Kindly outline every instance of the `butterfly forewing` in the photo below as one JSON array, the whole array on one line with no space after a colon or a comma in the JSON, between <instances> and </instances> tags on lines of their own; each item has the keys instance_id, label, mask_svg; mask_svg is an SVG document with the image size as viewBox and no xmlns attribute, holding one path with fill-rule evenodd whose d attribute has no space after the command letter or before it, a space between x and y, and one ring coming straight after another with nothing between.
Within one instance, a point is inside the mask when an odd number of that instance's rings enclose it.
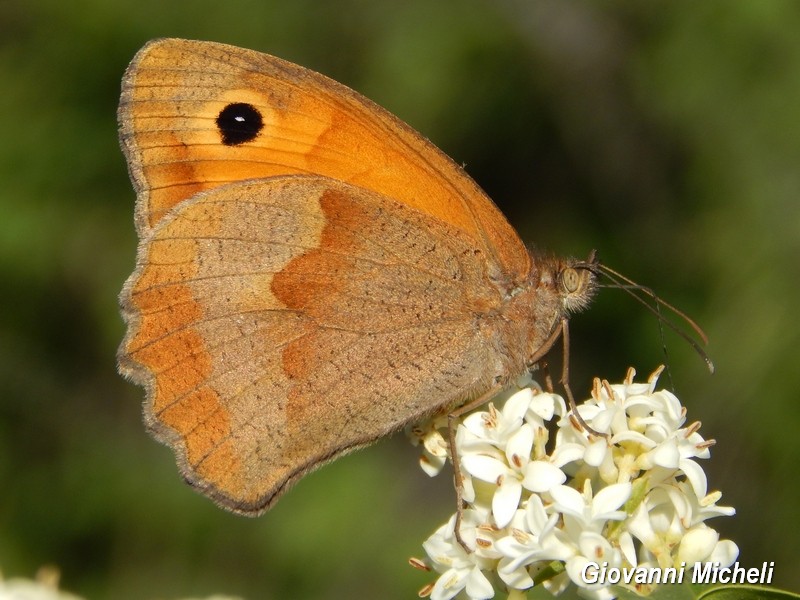
<instances>
[{"instance_id":1,"label":"butterfly forewing","mask_svg":"<svg viewBox=\"0 0 800 600\"><path fill-rule=\"evenodd\" d=\"M529 272L529 257L521 241L494 204L454 162L412 129L386 111L346 87L315 72L268 55L221 44L173 39L151 41L136 55L124 78L120 110L121 136L138 193L137 226L143 236L175 205L200 191L236 181L290 174L319 174L375 191L426 213L470 235L496 266L499 275L519 284ZM232 114L232 122L240 118L244 128L255 125L259 131L247 141L226 144L220 128L220 117L229 106L253 106L259 115L255 122L248 113Z\"/></svg>"}]
</instances>

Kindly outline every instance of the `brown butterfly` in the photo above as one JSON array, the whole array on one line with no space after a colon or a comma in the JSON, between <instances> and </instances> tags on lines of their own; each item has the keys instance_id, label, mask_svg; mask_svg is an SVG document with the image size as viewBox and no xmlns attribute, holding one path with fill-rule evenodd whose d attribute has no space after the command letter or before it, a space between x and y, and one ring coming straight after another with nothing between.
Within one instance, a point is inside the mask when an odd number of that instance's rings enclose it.
<instances>
[{"instance_id":1,"label":"brown butterfly","mask_svg":"<svg viewBox=\"0 0 800 600\"><path fill-rule=\"evenodd\" d=\"M174 448L184 478L223 507L239 513L259 514L308 471L422 418L491 395L540 360L562 333L569 313L587 306L595 287L594 262L557 259L528 251L496 206L461 168L406 124L348 88L321 75L272 56L216 43L162 38L141 48L124 76L119 115L121 141L137 195L135 218L140 241L136 267L120 295L128 331L119 353L119 371L146 388L145 420L154 437Z\"/></svg>"}]
</instances>

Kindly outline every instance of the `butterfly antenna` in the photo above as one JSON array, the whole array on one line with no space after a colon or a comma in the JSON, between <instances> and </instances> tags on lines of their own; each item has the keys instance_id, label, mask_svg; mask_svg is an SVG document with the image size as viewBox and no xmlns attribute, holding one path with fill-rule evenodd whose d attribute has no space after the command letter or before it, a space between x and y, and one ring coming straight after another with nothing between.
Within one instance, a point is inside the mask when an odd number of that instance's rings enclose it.
<instances>
[{"instance_id":1,"label":"butterfly antenna","mask_svg":"<svg viewBox=\"0 0 800 600\"><path fill-rule=\"evenodd\" d=\"M685 321L697 334L705 346L708 342L707 336L697 323L682 311L659 297L650 288L641 285L603 264L596 265L602 274L613 283L613 287L621 289L630 295L650 312L655 315L658 320L672 330L689 344L704 361L712 374L715 369L713 363L708 355L703 349L698 342L662 314L659 308L663 306ZM650 297L656 303L654 308L636 292L640 292Z\"/></svg>"}]
</instances>

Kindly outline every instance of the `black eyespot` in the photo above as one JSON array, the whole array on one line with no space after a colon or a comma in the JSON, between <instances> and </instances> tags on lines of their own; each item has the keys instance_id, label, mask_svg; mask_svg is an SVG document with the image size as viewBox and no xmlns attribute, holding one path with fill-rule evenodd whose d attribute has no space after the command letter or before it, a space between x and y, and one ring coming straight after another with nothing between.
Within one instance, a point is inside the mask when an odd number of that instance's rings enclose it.
<instances>
[{"instance_id":1,"label":"black eyespot","mask_svg":"<svg viewBox=\"0 0 800 600\"><path fill-rule=\"evenodd\" d=\"M221 110L216 120L217 125L222 138L222 143L229 146L241 145L256 138L264 127L262 116L253 105L245 103L231 103Z\"/></svg>"}]
</instances>

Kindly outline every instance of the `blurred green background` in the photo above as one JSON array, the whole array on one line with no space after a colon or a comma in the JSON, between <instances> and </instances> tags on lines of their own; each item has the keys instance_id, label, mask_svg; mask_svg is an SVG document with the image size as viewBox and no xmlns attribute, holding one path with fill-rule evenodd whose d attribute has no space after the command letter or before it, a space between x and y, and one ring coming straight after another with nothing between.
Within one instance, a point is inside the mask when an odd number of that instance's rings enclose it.
<instances>
[{"instance_id":1,"label":"blurred green background","mask_svg":"<svg viewBox=\"0 0 800 600\"><path fill-rule=\"evenodd\" d=\"M170 451L148 438L140 421L142 392L115 373L115 350L124 332L115 297L133 265L136 244L132 219L134 197L117 140L115 114L121 73L138 48L151 37L170 36L216 40L272 53L332 76L379 102L433 140L474 176L529 242L561 254L583 255L597 247L603 260L687 311L707 330L717 373L711 377L692 350L671 333L666 337L676 390L705 436L718 439L707 467L711 485L739 515L710 523L738 543L746 566L774 560L776 584L800 589L798 518L800 439L800 45L800 2L766 1L581 2L576 0L218 1L3 0L0 4L0 538L0 567L6 576L30 576L44 563L61 568L63 587L92 599L173 598L222 592L256 598L410 598L429 578L404 562L454 509L449 475L430 481L416 466L417 452L400 436L334 463L304 480L262 519L250 520L226 514L181 482ZM619 291L607 290L590 311L573 319L573 387L584 396L593 374L618 380L632 363L643 377L664 359L656 321Z\"/></svg>"}]
</instances>

